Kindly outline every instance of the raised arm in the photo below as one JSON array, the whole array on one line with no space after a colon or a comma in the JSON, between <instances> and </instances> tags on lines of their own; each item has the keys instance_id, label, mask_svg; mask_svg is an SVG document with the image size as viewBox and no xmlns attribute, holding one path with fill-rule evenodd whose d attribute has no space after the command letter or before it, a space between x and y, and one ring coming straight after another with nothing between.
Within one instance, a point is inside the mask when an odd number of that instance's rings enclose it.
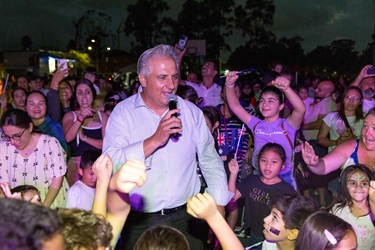
<instances>
[{"instance_id":1,"label":"raised arm","mask_svg":"<svg viewBox=\"0 0 375 250\"><path fill-rule=\"evenodd\" d=\"M229 163L228 165L230 173L230 175L228 183L228 190L236 195L233 197L233 201L235 201L242 196L240 192L237 190L236 185L237 176L239 171L239 168L237 160L233 158Z\"/></svg>"},{"instance_id":2,"label":"raised arm","mask_svg":"<svg viewBox=\"0 0 375 250\"><path fill-rule=\"evenodd\" d=\"M372 75L367 74L367 70L373 66L371 65L367 65L363 67L361 71L351 84L352 86L356 86L359 87L361 82L364 78L370 77L374 77L375 75L375 74L370 74Z\"/></svg>"},{"instance_id":3,"label":"raised arm","mask_svg":"<svg viewBox=\"0 0 375 250\"><path fill-rule=\"evenodd\" d=\"M94 200L92 207L92 213L100 214L106 217L107 213L107 193L110 180L112 172L112 163L111 159L108 155L102 154L93 164L92 168L97 178L95 195Z\"/></svg>"},{"instance_id":4,"label":"raised arm","mask_svg":"<svg viewBox=\"0 0 375 250\"><path fill-rule=\"evenodd\" d=\"M51 119L52 119L59 122L62 120L62 116L60 107L59 90L59 84L64 78L64 76L68 74L68 69L62 70L63 65L60 65L60 66L55 72L51 81L50 87L50 91L48 92L46 97L47 101L47 107L48 115L50 115Z\"/></svg>"},{"instance_id":5,"label":"raised arm","mask_svg":"<svg viewBox=\"0 0 375 250\"><path fill-rule=\"evenodd\" d=\"M62 185L63 180L64 176L58 176L60 177L53 178L50 186L49 186L47 194L44 201L43 200L43 205L47 207L50 207L53 202L58 194Z\"/></svg>"},{"instance_id":6,"label":"raised arm","mask_svg":"<svg viewBox=\"0 0 375 250\"><path fill-rule=\"evenodd\" d=\"M210 227L214 232L216 236L219 240L223 250L244 249L244 248L239 240L227 223L224 218L219 212L215 203L214 199L207 193L202 194L198 193L197 195L192 197L188 199L187 204L187 212L193 216L197 218L204 219L208 223Z\"/></svg>"},{"instance_id":7,"label":"raised arm","mask_svg":"<svg viewBox=\"0 0 375 250\"><path fill-rule=\"evenodd\" d=\"M289 124L294 128L298 129L300 126L303 120L304 115L306 110L305 106L303 102L296 92L290 87L290 81L287 79L283 77L277 77L273 82L272 80L272 85L276 86L278 88L283 91L285 95L293 106L293 110L291 114L289 115L287 119Z\"/></svg>"},{"instance_id":8,"label":"raised arm","mask_svg":"<svg viewBox=\"0 0 375 250\"><path fill-rule=\"evenodd\" d=\"M114 237L111 242L111 246L115 247L116 243L130 211L130 202L128 193L134 188L142 186L146 180L146 166L141 162L134 160L128 160L113 176L110 181L108 192L108 199L107 204L108 208L107 219L111 224L113 228L112 231Z\"/></svg>"},{"instance_id":9,"label":"raised arm","mask_svg":"<svg viewBox=\"0 0 375 250\"><path fill-rule=\"evenodd\" d=\"M338 145L338 141L336 140L332 140L329 138L328 137L330 129L330 127L323 121L320 128L317 138L317 143L325 147L337 146Z\"/></svg>"},{"instance_id":10,"label":"raised arm","mask_svg":"<svg viewBox=\"0 0 375 250\"><path fill-rule=\"evenodd\" d=\"M316 156L313 148L307 141L302 148L302 156L309 169L314 173L318 175L323 175L327 174L336 170L343 164L344 164L349 157L355 146L356 140L348 140L339 145L332 151L328 154L322 158Z\"/></svg>"},{"instance_id":11,"label":"raised arm","mask_svg":"<svg viewBox=\"0 0 375 250\"><path fill-rule=\"evenodd\" d=\"M239 100L236 95L234 87L235 83L238 78L237 72L235 71L231 71L227 73L225 84L226 96L228 104L230 108L239 119L246 125L248 125L252 117L252 115L247 112L244 107L240 104Z\"/></svg>"}]
</instances>

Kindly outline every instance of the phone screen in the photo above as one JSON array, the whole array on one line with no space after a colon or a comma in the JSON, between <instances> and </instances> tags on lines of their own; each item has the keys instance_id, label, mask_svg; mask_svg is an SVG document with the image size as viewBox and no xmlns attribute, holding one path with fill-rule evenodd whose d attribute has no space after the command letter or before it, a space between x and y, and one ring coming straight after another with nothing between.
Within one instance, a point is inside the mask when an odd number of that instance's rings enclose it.
<instances>
[{"instance_id":1,"label":"phone screen","mask_svg":"<svg viewBox=\"0 0 375 250\"><path fill-rule=\"evenodd\" d=\"M59 69L62 64L62 70L68 69L67 60L65 59L58 59L58 67Z\"/></svg>"}]
</instances>

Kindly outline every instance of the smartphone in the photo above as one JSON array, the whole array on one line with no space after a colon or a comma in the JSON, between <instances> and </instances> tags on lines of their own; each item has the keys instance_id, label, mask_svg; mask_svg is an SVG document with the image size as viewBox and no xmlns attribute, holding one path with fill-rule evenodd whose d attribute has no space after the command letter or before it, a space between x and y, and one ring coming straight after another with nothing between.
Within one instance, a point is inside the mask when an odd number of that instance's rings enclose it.
<instances>
[{"instance_id":1,"label":"smartphone","mask_svg":"<svg viewBox=\"0 0 375 250\"><path fill-rule=\"evenodd\" d=\"M373 66L367 70L367 74L372 74L370 75L375 74L375 66Z\"/></svg>"},{"instance_id":2,"label":"smartphone","mask_svg":"<svg viewBox=\"0 0 375 250\"><path fill-rule=\"evenodd\" d=\"M177 44L177 48L181 50L184 50L187 44L188 38L187 36L183 35L182 34Z\"/></svg>"},{"instance_id":3,"label":"smartphone","mask_svg":"<svg viewBox=\"0 0 375 250\"><path fill-rule=\"evenodd\" d=\"M59 69L62 64L62 70L68 69L67 59L58 59L58 67Z\"/></svg>"}]
</instances>

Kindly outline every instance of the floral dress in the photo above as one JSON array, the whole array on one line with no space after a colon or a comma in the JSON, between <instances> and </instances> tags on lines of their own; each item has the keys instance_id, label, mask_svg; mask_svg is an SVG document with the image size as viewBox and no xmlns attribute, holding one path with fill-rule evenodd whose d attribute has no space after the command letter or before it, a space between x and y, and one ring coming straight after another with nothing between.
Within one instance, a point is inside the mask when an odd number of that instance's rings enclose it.
<instances>
[{"instance_id":1,"label":"floral dress","mask_svg":"<svg viewBox=\"0 0 375 250\"><path fill-rule=\"evenodd\" d=\"M56 138L43 134L42 134L39 139L34 152L25 158L19 153L17 149L8 142L0 141L0 182L8 182L11 188L21 185L33 185L39 190L42 201L45 199L53 179L65 175L66 171L66 155L59 142ZM64 176L61 188L50 208L63 207L65 200L68 187L65 177Z\"/></svg>"}]
</instances>

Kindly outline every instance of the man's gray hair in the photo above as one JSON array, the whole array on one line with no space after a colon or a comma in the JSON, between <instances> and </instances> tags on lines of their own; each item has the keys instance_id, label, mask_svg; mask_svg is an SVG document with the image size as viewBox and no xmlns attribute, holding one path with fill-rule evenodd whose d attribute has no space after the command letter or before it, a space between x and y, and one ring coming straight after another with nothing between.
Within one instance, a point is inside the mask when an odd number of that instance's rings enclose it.
<instances>
[{"instance_id":1,"label":"man's gray hair","mask_svg":"<svg viewBox=\"0 0 375 250\"><path fill-rule=\"evenodd\" d=\"M179 62L177 56L173 47L169 45L167 45L161 44L149 49L142 53L138 60L137 65L138 74L142 74L146 77L148 77L151 71L151 68L149 64L150 60L154 59L155 58L161 58L163 57L170 58L175 61L176 66L178 69Z\"/></svg>"}]
</instances>

